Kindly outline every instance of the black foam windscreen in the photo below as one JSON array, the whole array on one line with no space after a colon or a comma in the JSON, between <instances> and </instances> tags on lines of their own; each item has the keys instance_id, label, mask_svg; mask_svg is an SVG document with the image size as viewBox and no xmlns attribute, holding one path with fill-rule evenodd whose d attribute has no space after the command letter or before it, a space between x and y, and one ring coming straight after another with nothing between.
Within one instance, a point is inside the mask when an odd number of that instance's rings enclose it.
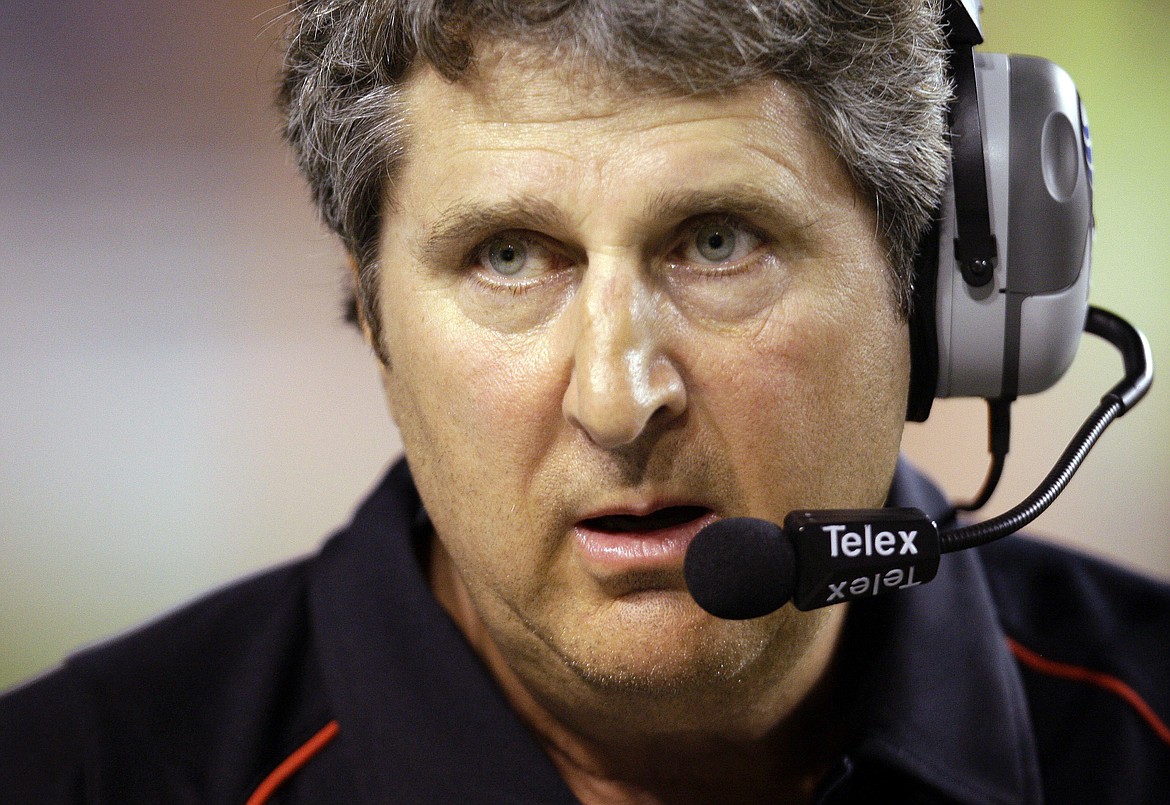
<instances>
[{"instance_id":1,"label":"black foam windscreen","mask_svg":"<svg viewBox=\"0 0 1170 805\"><path fill-rule=\"evenodd\" d=\"M738 620L760 617L780 608L792 598L796 573L796 555L791 541L777 524L753 518L738 517L720 520L700 530L689 547L684 562L684 575L689 592L703 609L720 618Z\"/></svg>"}]
</instances>

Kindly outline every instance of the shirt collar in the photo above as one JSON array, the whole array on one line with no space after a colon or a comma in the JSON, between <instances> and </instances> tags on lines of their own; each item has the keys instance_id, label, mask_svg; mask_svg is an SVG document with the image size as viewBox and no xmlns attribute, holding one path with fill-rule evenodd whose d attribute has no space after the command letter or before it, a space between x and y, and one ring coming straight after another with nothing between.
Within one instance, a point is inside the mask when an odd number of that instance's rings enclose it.
<instances>
[{"instance_id":1,"label":"shirt collar","mask_svg":"<svg viewBox=\"0 0 1170 805\"><path fill-rule=\"evenodd\" d=\"M326 692L340 726L339 738L368 802L444 803L466 801L467 792L474 791L477 803L513 803L518 791L530 792L536 802L576 802L529 730L519 721L474 652L431 594L414 551L413 529L423 510L404 463L400 462L358 511L351 526L328 543L314 564L311 597L314 638L318 641Z\"/></svg>"},{"instance_id":2,"label":"shirt collar","mask_svg":"<svg viewBox=\"0 0 1170 805\"><path fill-rule=\"evenodd\" d=\"M457 801L471 789L481 802L512 802L522 789L543 803L576 802L549 759L517 717L468 644L433 597L419 568L413 531L423 511L405 463L400 461L357 513L350 527L328 543L314 565L311 597L314 638L318 642L327 694L341 725L340 741L370 802L407 801L420 803ZM944 555L934 581L909 591L850 606L842 663L856 669L858 741L851 754L860 763L882 763L919 779L963 803L1032 803L1040 799L1035 749L1021 681L1000 629L981 562L973 551ZM890 505L918 507L940 523L950 520L950 510L940 492L907 465L900 462L891 491Z\"/></svg>"}]
</instances>

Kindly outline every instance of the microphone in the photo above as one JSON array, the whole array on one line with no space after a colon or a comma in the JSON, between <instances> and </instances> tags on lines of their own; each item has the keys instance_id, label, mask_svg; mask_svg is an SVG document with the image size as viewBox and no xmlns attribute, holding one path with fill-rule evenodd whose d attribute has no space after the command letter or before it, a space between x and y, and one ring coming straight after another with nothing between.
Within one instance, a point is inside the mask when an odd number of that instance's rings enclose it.
<instances>
[{"instance_id":1,"label":"microphone","mask_svg":"<svg viewBox=\"0 0 1170 805\"><path fill-rule=\"evenodd\" d=\"M792 600L797 608L805 611L920 585L935 578L940 556L939 532L934 522L918 509L896 509L799 511L788 514L782 527L768 521L744 517L722 519L701 530L690 544L684 562L684 578L692 596L704 610L720 618L740 620L764 616Z\"/></svg>"},{"instance_id":2,"label":"microphone","mask_svg":"<svg viewBox=\"0 0 1170 805\"><path fill-rule=\"evenodd\" d=\"M993 519L940 532L935 522L920 510L910 508L798 511L788 514L782 527L764 520L744 517L722 519L698 531L684 559L684 577L689 591L701 608L724 619L750 619L768 614L790 601L801 611L919 586L935 578L941 554L977 547L1018 531L1042 513L1060 494L1106 428L1145 397L1153 381L1153 366L1149 345L1143 334L1123 319L1107 311L1090 306L1084 330L1113 344L1123 356L1125 377L1106 394L1067 447L1053 469L1031 495L1014 508Z\"/></svg>"},{"instance_id":3,"label":"microphone","mask_svg":"<svg viewBox=\"0 0 1170 805\"><path fill-rule=\"evenodd\" d=\"M796 556L791 540L773 522L747 517L736 517L717 521L700 530L688 548L684 562L684 576L689 592L703 609L720 618L740 620L758 617L778 609L790 599L795 588Z\"/></svg>"}]
</instances>

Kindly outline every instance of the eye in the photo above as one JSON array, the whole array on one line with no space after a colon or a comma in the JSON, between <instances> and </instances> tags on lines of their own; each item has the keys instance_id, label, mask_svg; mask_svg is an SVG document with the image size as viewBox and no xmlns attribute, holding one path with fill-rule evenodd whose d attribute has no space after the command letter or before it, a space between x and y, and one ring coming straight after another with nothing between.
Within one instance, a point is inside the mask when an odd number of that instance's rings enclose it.
<instances>
[{"instance_id":1,"label":"eye","mask_svg":"<svg viewBox=\"0 0 1170 805\"><path fill-rule=\"evenodd\" d=\"M506 276L512 276L522 271L528 262L528 246L524 241L516 238L493 240L486 245L481 256L482 262L499 274Z\"/></svg>"},{"instance_id":2,"label":"eye","mask_svg":"<svg viewBox=\"0 0 1170 805\"><path fill-rule=\"evenodd\" d=\"M739 262L753 253L760 245L761 239L745 225L732 219L705 219L691 226L684 233L675 252L676 259L699 266L721 266Z\"/></svg>"},{"instance_id":3,"label":"eye","mask_svg":"<svg viewBox=\"0 0 1170 805\"><path fill-rule=\"evenodd\" d=\"M728 259L734 254L737 240L735 231L728 226L717 224L705 224L697 230L694 243L696 250L704 259L714 262L721 262Z\"/></svg>"},{"instance_id":4,"label":"eye","mask_svg":"<svg viewBox=\"0 0 1170 805\"><path fill-rule=\"evenodd\" d=\"M565 261L538 236L524 232L506 232L491 237L480 245L474 253L470 261L485 282L512 286L538 280L561 266Z\"/></svg>"}]
</instances>

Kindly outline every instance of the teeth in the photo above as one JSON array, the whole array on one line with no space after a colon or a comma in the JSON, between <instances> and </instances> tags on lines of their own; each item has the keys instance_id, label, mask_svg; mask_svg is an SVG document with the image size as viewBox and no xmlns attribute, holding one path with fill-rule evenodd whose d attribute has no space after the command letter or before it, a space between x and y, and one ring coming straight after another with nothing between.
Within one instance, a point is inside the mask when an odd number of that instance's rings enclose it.
<instances>
[{"instance_id":1,"label":"teeth","mask_svg":"<svg viewBox=\"0 0 1170 805\"><path fill-rule=\"evenodd\" d=\"M609 515L585 520L584 524L594 530L608 532L634 532L649 531L673 526L692 521L706 514L709 510L703 507L693 506L677 506L661 509L645 516L629 515Z\"/></svg>"}]
</instances>

